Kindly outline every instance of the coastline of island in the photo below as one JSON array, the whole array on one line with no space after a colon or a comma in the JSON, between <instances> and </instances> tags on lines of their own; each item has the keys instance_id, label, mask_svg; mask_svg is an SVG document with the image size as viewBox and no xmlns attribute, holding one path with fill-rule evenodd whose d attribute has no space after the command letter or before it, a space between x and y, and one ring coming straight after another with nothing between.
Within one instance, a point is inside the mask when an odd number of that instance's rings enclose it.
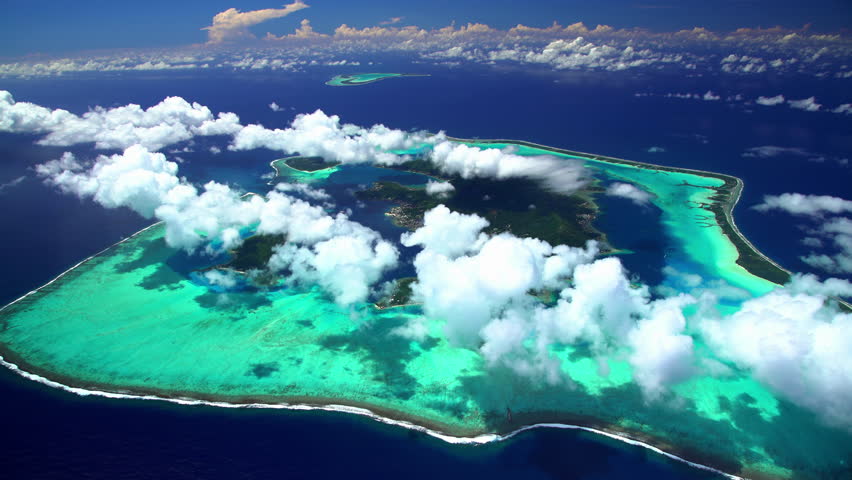
<instances>
[{"instance_id":1,"label":"coastline of island","mask_svg":"<svg viewBox=\"0 0 852 480\"><path fill-rule=\"evenodd\" d=\"M587 422L558 423L545 418L525 424L511 425L511 420L502 428L496 428L495 432L455 431L450 424L443 424L399 410L386 409L378 405L354 402L349 405L335 398L281 397L267 403L263 397L235 397L246 402L224 402L209 394L186 392L188 396L136 388L111 390L112 385L87 384L54 372L42 371L0 344L0 363L25 378L80 395L98 395L113 398L129 398L166 401L185 404L202 404L220 407L239 408L279 408L295 410L323 410L353 413L369 417L381 422L420 431L452 443L469 443L478 444L508 439L524 431L543 427L579 429L602 435L630 444L640 446L695 467L715 472L733 479L742 478L725 471L726 462L713 458L702 464L686 459L700 457L696 451L680 452L676 446L668 445L649 435L630 431L589 418ZM733 222L733 209L740 197L744 183L736 177L696 170L663 167L672 171L718 178L722 177L734 180L736 184L722 206L725 218L730 220L731 229L759 255L780 268L756 249L742 234ZM508 140L469 140L478 143L508 143L530 146L573 156L649 168L658 167L654 165L542 146L527 142ZM106 253L115 247L160 224L159 222L145 228L76 264L49 282L2 307L2 311L53 284L81 266ZM310 173L289 166L284 162L287 167L299 172ZM274 160L270 165L280 174ZM467 140L451 139L455 141L469 142Z\"/></svg>"},{"instance_id":2,"label":"coastline of island","mask_svg":"<svg viewBox=\"0 0 852 480\"><path fill-rule=\"evenodd\" d=\"M92 396L115 399L158 401L190 406L207 406L219 408L258 409L304 411L324 411L358 415L383 424L400 427L422 433L451 444L476 446L509 440L527 431L543 428L578 430L598 435L629 445L643 448L698 469L715 473L731 480L746 480L746 477L724 471L724 466L714 464L713 460L703 463L687 459L698 452L678 452L676 445L662 445L650 435L625 431L592 419L587 423L561 423L557 421L542 421L490 432L466 431L454 430L450 425L372 404L355 402L344 403L337 399L327 399L308 397L293 397L270 402L261 397L238 397L240 401L234 402L191 392L181 395L164 394L154 389L136 389L132 390L103 388L96 384L76 385L72 382L63 383L61 376L55 380L43 374L54 376L51 372L42 372L24 361L4 356L5 351L0 356L0 365L28 380L83 397Z\"/></svg>"}]
</instances>

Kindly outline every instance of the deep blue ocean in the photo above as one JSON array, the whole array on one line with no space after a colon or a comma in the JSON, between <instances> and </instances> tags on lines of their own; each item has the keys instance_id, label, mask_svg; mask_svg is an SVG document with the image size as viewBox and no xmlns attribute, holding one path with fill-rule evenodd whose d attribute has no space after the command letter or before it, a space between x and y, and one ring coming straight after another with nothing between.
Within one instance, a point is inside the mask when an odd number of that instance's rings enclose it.
<instances>
[{"instance_id":1,"label":"deep blue ocean","mask_svg":"<svg viewBox=\"0 0 852 480\"><path fill-rule=\"evenodd\" d=\"M10 90L16 99L81 113L96 105L111 107L133 102L147 107L172 94L209 106L213 111L234 111L247 123L285 127L295 114L320 109L362 126L383 123L391 128L442 130L455 137L510 138L660 164L705 169L738 175L747 185L735 216L742 231L763 251L793 271L812 271L797 258L809 250L800 244L803 223L783 214L760 214L748 208L767 194L795 192L849 197L852 168L834 159L852 158L852 117L820 112L810 113L784 108L763 108L736 103L663 98L669 92L702 93L710 89L723 97L741 94L750 99L782 93L788 98L816 97L828 107L852 100L833 79L754 79L730 76L685 78L665 75L541 73L505 69L428 67L408 64L354 70L322 68L306 73L205 73L203 77L192 75L77 76L57 79L0 80L0 89ZM477 447L449 445L425 435L342 414L187 407L155 402L84 398L36 384L0 368L0 399L6 436L0 457L4 478L297 478L330 476L431 478L618 479L622 478L687 479L720 478L638 448L579 432L542 430L526 433L503 444ZM46 283L67 268L151 223L125 210L106 210L86 201L56 193L35 178L32 166L72 150L83 157L94 155L89 147L59 148L35 146L36 136L0 134L0 185L24 176L24 181L1 191L0 305ZM181 173L194 181L219 180L250 190L264 189L269 162L281 155L267 151L207 153L209 144L224 146L224 139L196 139L192 152L168 154L182 157ZM624 257L626 266L652 285L664 239L644 221L654 222L654 212L638 213L624 201L603 199L605 225L628 225L637 240L626 246L638 254ZM332 75L365 71L429 73L433 76L391 79L360 87L336 88L323 85ZM827 159L818 163L803 157L748 158L740 155L748 148L764 145L801 148ZM275 113L266 106L274 101L285 109ZM647 153L650 146L664 147L664 153ZM379 216L380 212L364 211L360 215Z\"/></svg>"}]
</instances>

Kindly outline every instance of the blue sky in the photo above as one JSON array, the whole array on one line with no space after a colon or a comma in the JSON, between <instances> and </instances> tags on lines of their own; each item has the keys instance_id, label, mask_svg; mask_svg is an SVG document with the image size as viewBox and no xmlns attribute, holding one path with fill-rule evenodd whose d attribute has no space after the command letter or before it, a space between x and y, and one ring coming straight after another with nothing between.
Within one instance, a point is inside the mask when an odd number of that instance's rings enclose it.
<instances>
[{"instance_id":1,"label":"blue sky","mask_svg":"<svg viewBox=\"0 0 852 480\"><path fill-rule=\"evenodd\" d=\"M516 0L428 0L401 2L394 0L343 1L339 0L306 0L311 7L284 18L268 21L252 29L261 35L268 31L278 34L292 31L303 18L309 18L317 31L329 32L342 23L363 28L393 17L403 17L401 24L412 24L427 28L441 27L451 23L483 22L498 28L507 28L518 23L543 27L556 19L564 25L580 21L592 26L601 23L620 28L643 27L658 31L667 31L701 26L714 30L730 30L740 27L774 26L797 27L810 22L817 31L837 31L852 26L852 1L848 0L677 0L613 0L593 2L585 0L536 0L523 2ZM232 7L243 11L279 7L286 2L263 0L212 0L198 1L150 0L143 2L88 0L69 2L65 0L6 0L4 13L0 19L0 56L8 57L42 53L63 53L80 50L137 47L177 46L203 42L207 35L199 29L210 24L212 15Z\"/></svg>"}]
</instances>

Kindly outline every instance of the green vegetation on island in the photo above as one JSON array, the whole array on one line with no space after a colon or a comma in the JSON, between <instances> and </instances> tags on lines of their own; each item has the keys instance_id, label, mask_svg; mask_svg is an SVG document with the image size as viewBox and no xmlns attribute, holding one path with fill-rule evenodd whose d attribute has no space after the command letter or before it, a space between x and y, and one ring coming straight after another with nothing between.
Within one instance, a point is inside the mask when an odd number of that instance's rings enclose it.
<instances>
[{"instance_id":1,"label":"green vegetation on island","mask_svg":"<svg viewBox=\"0 0 852 480\"><path fill-rule=\"evenodd\" d=\"M273 248L277 245L285 244L286 239L284 235L277 234L275 235L254 235L245 239L241 245L235 249L231 251L232 258L224 267L243 272L255 269L265 269L270 259L274 252Z\"/></svg>"},{"instance_id":2,"label":"green vegetation on island","mask_svg":"<svg viewBox=\"0 0 852 480\"><path fill-rule=\"evenodd\" d=\"M382 200L395 204L388 212L396 225L412 230L422 226L425 212L441 204L445 205L451 210L467 214L476 214L488 220L490 225L484 232L491 234L509 232L520 237L540 238L554 245L584 246L587 240L599 240L604 250L608 249L604 234L596 230L592 225L598 208L589 197L578 194L567 196L545 191L534 181L527 179L465 179L458 177L450 177L456 191L446 196L434 196L427 194L424 188L404 186L394 182L376 182L369 189L355 193L360 200Z\"/></svg>"},{"instance_id":3,"label":"green vegetation on island","mask_svg":"<svg viewBox=\"0 0 852 480\"><path fill-rule=\"evenodd\" d=\"M293 169L305 172L313 172L330 168L340 165L340 162L330 161L326 161L324 158L316 156L298 156L284 159L281 160L285 165Z\"/></svg>"},{"instance_id":4,"label":"green vegetation on island","mask_svg":"<svg viewBox=\"0 0 852 480\"><path fill-rule=\"evenodd\" d=\"M412 303L412 286L417 279L416 277L404 277L394 281L392 288L389 293L378 301L375 304L377 308L382 309L400 306L409 305Z\"/></svg>"}]
</instances>

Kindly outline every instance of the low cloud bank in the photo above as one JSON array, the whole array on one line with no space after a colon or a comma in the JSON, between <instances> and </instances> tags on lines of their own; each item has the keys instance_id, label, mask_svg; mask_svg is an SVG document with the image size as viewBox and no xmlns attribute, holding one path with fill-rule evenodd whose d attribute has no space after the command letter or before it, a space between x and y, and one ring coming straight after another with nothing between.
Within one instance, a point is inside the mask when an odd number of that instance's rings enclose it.
<instances>
[{"instance_id":1,"label":"low cloud bank","mask_svg":"<svg viewBox=\"0 0 852 480\"><path fill-rule=\"evenodd\" d=\"M190 103L179 97L169 97L146 110L135 104L109 109L97 107L79 116L62 109L53 110L28 102L16 102L8 91L0 91L0 131L19 133L42 133L46 135L36 143L53 146L68 146L93 142L98 149L122 150L134 145L141 145L150 150L155 151L176 143L188 140L196 136L231 135L237 132L241 126L237 115L233 113L221 113L215 117L208 107L195 103Z\"/></svg>"}]
</instances>

